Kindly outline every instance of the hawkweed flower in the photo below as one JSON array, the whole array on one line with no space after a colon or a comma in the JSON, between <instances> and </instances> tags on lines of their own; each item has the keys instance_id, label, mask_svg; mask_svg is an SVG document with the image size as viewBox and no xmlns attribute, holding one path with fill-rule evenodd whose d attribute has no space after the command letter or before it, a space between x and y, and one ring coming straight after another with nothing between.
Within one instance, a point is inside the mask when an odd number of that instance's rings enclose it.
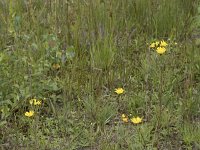
<instances>
[{"instance_id":1,"label":"hawkweed flower","mask_svg":"<svg viewBox=\"0 0 200 150\"><path fill-rule=\"evenodd\" d=\"M115 93L117 93L119 95L124 93L124 89L122 88L117 88L116 90L115 88Z\"/></svg>"},{"instance_id":2,"label":"hawkweed flower","mask_svg":"<svg viewBox=\"0 0 200 150\"><path fill-rule=\"evenodd\" d=\"M158 54L162 54L166 52L166 48L164 47L158 47L156 50Z\"/></svg>"},{"instance_id":3,"label":"hawkweed flower","mask_svg":"<svg viewBox=\"0 0 200 150\"><path fill-rule=\"evenodd\" d=\"M142 118L138 117L133 117L131 120L132 123L134 124L138 124L142 122Z\"/></svg>"},{"instance_id":4,"label":"hawkweed flower","mask_svg":"<svg viewBox=\"0 0 200 150\"><path fill-rule=\"evenodd\" d=\"M160 43L161 48L162 47L166 47L168 45L163 39Z\"/></svg>"},{"instance_id":5,"label":"hawkweed flower","mask_svg":"<svg viewBox=\"0 0 200 150\"><path fill-rule=\"evenodd\" d=\"M29 100L30 105L32 105L36 100L37 99L33 99Z\"/></svg>"},{"instance_id":6,"label":"hawkweed flower","mask_svg":"<svg viewBox=\"0 0 200 150\"><path fill-rule=\"evenodd\" d=\"M158 41L151 43L149 47L151 48L155 48L159 46L160 42Z\"/></svg>"},{"instance_id":7,"label":"hawkweed flower","mask_svg":"<svg viewBox=\"0 0 200 150\"><path fill-rule=\"evenodd\" d=\"M34 105L41 105L41 101L39 100L35 102L34 101Z\"/></svg>"},{"instance_id":8,"label":"hawkweed flower","mask_svg":"<svg viewBox=\"0 0 200 150\"><path fill-rule=\"evenodd\" d=\"M158 41L156 41L155 44L156 47L159 46L160 42Z\"/></svg>"},{"instance_id":9,"label":"hawkweed flower","mask_svg":"<svg viewBox=\"0 0 200 150\"><path fill-rule=\"evenodd\" d=\"M59 69L60 67L60 65L58 64L54 64L52 65L53 69Z\"/></svg>"},{"instance_id":10,"label":"hawkweed flower","mask_svg":"<svg viewBox=\"0 0 200 150\"><path fill-rule=\"evenodd\" d=\"M148 46L151 48L155 48L156 46L156 44L154 42L150 44L152 45Z\"/></svg>"},{"instance_id":11,"label":"hawkweed flower","mask_svg":"<svg viewBox=\"0 0 200 150\"><path fill-rule=\"evenodd\" d=\"M127 123L128 121L128 117L124 114L123 113L121 117L123 122Z\"/></svg>"},{"instance_id":12,"label":"hawkweed flower","mask_svg":"<svg viewBox=\"0 0 200 150\"><path fill-rule=\"evenodd\" d=\"M127 116L124 114L123 113L121 117L124 118Z\"/></svg>"},{"instance_id":13,"label":"hawkweed flower","mask_svg":"<svg viewBox=\"0 0 200 150\"><path fill-rule=\"evenodd\" d=\"M126 123L128 122L128 118L126 117L127 118L122 118L122 121Z\"/></svg>"},{"instance_id":14,"label":"hawkweed flower","mask_svg":"<svg viewBox=\"0 0 200 150\"><path fill-rule=\"evenodd\" d=\"M25 116L30 117L32 117L34 115L34 111L32 110L25 112Z\"/></svg>"},{"instance_id":15,"label":"hawkweed flower","mask_svg":"<svg viewBox=\"0 0 200 150\"><path fill-rule=\"evenodd\" d=\"M32 105L32 104L35 105L41 105L41 100L33 99L32 99L28 102Z\"/></svg>"}]
</instances>

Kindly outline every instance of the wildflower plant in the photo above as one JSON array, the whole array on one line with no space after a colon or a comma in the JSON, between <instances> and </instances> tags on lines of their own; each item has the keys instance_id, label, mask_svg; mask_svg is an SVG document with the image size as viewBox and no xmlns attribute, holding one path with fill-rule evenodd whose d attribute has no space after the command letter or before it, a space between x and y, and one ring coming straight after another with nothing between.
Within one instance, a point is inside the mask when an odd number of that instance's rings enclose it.
<instances>
[{"instance_id":1,"label":"wildflower plant","mask_svg":"<svg viewBox=\"0 0 200 150\"><path fill-rule=\"evenodd\" d=\"M156 78L158 79L158 84L157 86L159 87L157 93L157 107L156 107L158 111L155 111L155 115L157 116L157 122L156 129L157 137L160 137L160 134L159 134L162 127L160 126L162 125L163 111L165 106L163 106L163 102L165 89L164 84L165 86L165 72L166 64L168 57L156 57L157 60L156 61L155 67L157 68ZM170 49L178 43L174 42L173 42L168 39L168 43L164 40L158 40L154 42L151 43L149 47L150 49L155 51L160 56L167 52ZM142 118L134 118L130 120L132 121L132 122L137 124L138 123L142 121Z\"/></svg>"}]
</instances>

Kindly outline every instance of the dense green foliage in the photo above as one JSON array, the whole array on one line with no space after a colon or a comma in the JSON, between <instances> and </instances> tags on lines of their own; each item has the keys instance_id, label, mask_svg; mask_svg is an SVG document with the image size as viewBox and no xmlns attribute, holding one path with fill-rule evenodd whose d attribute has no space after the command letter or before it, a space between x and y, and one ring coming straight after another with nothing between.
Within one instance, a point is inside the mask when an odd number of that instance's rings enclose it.
<instances>
[{"instance_id":1,"label":"dense green foliage","mask_svg":"<svg viewBox=\"0 0 200 150\"><path fill-rule=\"evenodd\" d=\"M0 0L0 7L0 141L0 149L32 149L51 150L55 149L68 150L129 150L158 149L163 150L192 149L196 150L200 149L200 52L200 2L196 0L45 0ZM160 55L148 46L152 43L164 39L168 44L166 52ZM142 123L136 125L130 122L126 123L121 119L121 114L126 114L130 117L137 116L142 117ZM29 101L34 98L41 101L41 105L30 105ZM34 109L34 116L26 117L24 113ZM119 95L115 92L115 88L123 88L125 92Z\"/></svg>"}]
</instances>

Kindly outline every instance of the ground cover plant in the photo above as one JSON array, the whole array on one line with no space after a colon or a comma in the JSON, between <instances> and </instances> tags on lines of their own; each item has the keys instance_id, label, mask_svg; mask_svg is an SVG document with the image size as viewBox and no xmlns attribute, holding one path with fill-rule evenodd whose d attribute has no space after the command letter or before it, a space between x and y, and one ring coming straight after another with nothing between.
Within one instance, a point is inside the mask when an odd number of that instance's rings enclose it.
<instances>
[{"instance_id":1,"label":"ground cover plant","mask_svg":"<svg viewBox=\"0 0 200 150\"><path fill-rule=\"evenodd\" d=\"M96 0L15 0L0 0L0 146L2 150L6 149L33 150L37 149L46 150L177 150L200 150L200 144L200 29L200 2L196 0Z\"/></svg>"}]
</instances>

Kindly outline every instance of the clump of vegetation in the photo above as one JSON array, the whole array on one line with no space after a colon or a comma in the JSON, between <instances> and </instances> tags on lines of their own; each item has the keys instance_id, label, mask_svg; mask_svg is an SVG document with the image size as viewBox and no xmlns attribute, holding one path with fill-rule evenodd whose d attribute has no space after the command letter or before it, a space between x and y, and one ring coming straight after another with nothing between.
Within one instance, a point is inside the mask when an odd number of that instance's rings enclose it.
<instances>
[{"instance_id":1,"label":"clump of vegetation","mask_svg":"<svg viewBox=\"0 0 200 150\"><path fill-rule=\"evenodd\" d=\"M71 150L86 149L108 150L145 149L200 149L200 96L199 92L200 86L200 53L199 49L200 33L199 29L200 23L200 3L196 0L155 0L151 1L141 0L83 0L68 0L64 1L52 0L47 1L1 0L0 5L0 109L0 149L67 149Z\"/></svg>"}]
</instances>

